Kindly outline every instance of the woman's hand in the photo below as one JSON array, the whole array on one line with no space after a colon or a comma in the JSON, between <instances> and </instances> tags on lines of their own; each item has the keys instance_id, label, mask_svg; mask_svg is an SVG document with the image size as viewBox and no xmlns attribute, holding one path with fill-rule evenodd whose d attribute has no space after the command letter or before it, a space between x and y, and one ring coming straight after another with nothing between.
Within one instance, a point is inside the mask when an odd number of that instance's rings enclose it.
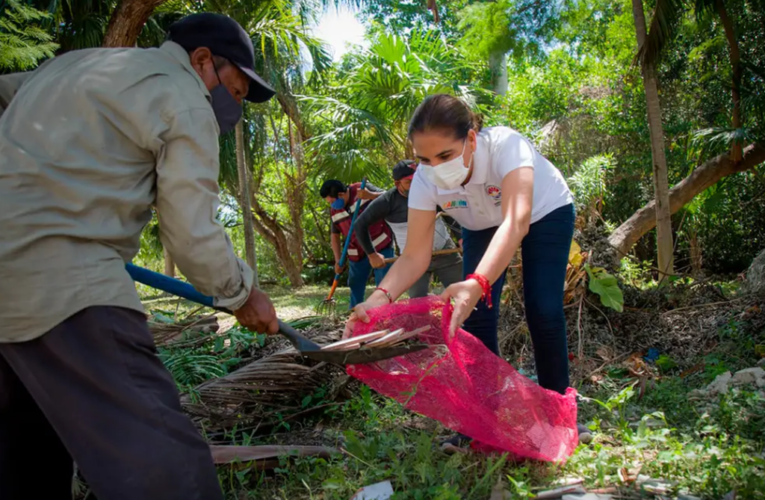
<instances>
[{"instance_id":1,"label":"woman's hand","mask_svg":"<svg viewBox=\"0 0 765 500\"><path fill-rule=\"evenodd\" d=\"M483 293L481 286L476 280L471 279L452 284L442 293L441 298L445 301L454 300L454 307L449 330L450 339L455 334L457 329L466 321L475 308Z\"/></svg>"},{"instance_id":2,"label":"woman's hand","mask_svg":"<svg viewBox=\"0 0 765 500\"><path fill-rule=\"evenodd\" d=\"M389 304L389 301L386 295L380 291L374 291L365 302L361 303L354 307L353 311L346 324L346 325L342 339L346 339L350 337L356 322L360 321L366 323L370 322L367 311L376 307Z\"/></svg>"}]
</instances>

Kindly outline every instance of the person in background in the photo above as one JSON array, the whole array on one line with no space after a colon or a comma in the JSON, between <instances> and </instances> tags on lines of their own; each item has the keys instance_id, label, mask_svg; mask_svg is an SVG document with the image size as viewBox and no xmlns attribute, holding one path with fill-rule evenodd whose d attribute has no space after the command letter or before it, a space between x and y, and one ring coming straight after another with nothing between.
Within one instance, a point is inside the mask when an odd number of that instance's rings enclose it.
<instances>
[{"instance_id":1,"label":"person in background","mask_svg":"<svg viewBox=\"0 0 765 500\"><path fill-rule=\"evenodd\" d=\"M441 207L463 226L463 281L450 285L441 296L453 302L454 308L450 326L450 334L460 327L476 337L495 354L500 355L497 333L501 292L508 266L519 247L522 252L525 313L532 340L539 385L563 394L569 386L567 332L563 304L563 291L569 252L574 230L575 212L572 195L560 171L534 148L529 140L510 127L500 126L483 129L480 120L463 101L453 96L440 94L427 97L416 110L410 122L408 134L420 163L414 176L408 199L409 205L407 244L402 255L394 264L381 284L366 301L355 308L346 328L347 333L355 321L369 321L368 310L394 301L422 275L430 264L437 207ZM470 437L458 435L443 444L449 446L460 446L469 442ZM586 427L579 426L580 440L587 441L589 432Z\"/></svg>"},{"instance_id":2,"label":"person in background","mask_svg":"<svg viewBox=\"0 0 765 500\"><path fill-rule=\"evenodd\" d=\"M207 13L187 16L169 27L169 39L158 48L92 49L71 51L49 60L32 72L0 77L0 234L0 443L0 497L4 500L36 499L63 500L71 498L74 461L99 500L223 500L209 446L181 407L177 387L157 352L136 287L124 266L139 252L141 231L152 216L152 205L160 215L160 239L182 273L201 292L214 297L214 305L232 310L241 324L257 332L277 333L279 324L269 297L253 286L253 272L235 253L218 216L219 134L232 130L242 115L242 101L265 102L276 93L254 72L254 49L248 34L230 17ZM38 460L44 449L45 475L31 464Z\"/></svg>"},{"instance_id":3,"label":"person in background","mask_svg":"<svg viewBox=\"0 0 765 500\"><path fill-rule=\"evenodd\" d=\"M347 186L338 180L326 180L320 188L320 195L330 205L331 227L331 245L335 261L335 273L340 274L343 270L340 265L343 243L340 237L351 238L348 248L346 260L349 270L348 285L351 293L350 309L364 301L366 286L371 274L374 273L376 287L381 282L390 266L372 268L367 254L360 244L355 234L351 234L351 222L356 206L356 200L361 199L357 221L370 204L370 200L375 199L383 194L382 190L368 183L363 191L360 189L361 183L352 184ZM369 232L372 238L371 245L375 252L386 258L394 257L391 230L383 220L369 226Z\"/></svg>"},{"instance_id":4,"label":"person in background","mask_svg":"<svg viewBox=\"0 0 765 500\"><path fill-rule=\"evenodd\" d=\"M403 252L407 242L408 197L412 180L417 166L412 160L402 160L395 165L391 173L396 186L376 198L357 219L354 231L359 243L367 254L374 269L385 267L384 257L374 251L369 230L370 225L384 220L392 230L400 251ZM445 287L462 280L462 258L459 253L434 256L427 270L409 289L408 294L410 298L423 297L427 295L434 274ZM443 220L440 216L436 221L433 247L433 251L452 249L456 247Z\"/></svg>"}]
</instances>

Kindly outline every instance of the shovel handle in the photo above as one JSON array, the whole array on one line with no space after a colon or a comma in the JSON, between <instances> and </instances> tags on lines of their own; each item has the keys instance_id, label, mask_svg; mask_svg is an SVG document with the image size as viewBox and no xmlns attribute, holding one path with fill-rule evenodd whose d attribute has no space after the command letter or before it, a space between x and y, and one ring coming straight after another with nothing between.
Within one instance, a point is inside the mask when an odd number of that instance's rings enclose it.
<instances>
[{"instance_id":1,"label":"shovel handle","mask_svg":"<svg viewBox=\"0 0 765 500\"><path fill-rule=\"evenodd\" d=\"M212 297L205 295L198 291L191 285L171 277L160 274L128 263L125 268L133 280L156 289L166 292L191 301L229 314L234 314L230 310L215 306ZM293 328L280 320L278 320L279 332L289 340L298 351L319 349L319 346L301 335Z\"/></svg>"},{"instance_id":2,"label":"shovel handle","mask_svg":"<svg viewBox=\"0 0 765 500\"><path fill-rule=\"evenodd\" d=\"M460 253L463 251L459 248L453 248L451 249L444 249L435 251L432 253L432 257L451 254ZM389 258L384 259L384 264L388 264L396 261L400 256Z\"/></svg>"}]
</instances>

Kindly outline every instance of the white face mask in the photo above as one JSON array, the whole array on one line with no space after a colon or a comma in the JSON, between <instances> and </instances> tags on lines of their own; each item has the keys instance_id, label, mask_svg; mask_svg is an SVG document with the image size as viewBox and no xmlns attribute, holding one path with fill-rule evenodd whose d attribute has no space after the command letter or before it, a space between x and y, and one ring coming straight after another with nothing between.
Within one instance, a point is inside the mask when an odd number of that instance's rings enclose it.
<instances>
[{"instance_id":1,"label":"white face mask","mask_svg":"<svg viewBox=\"0 0 765 500\"><path fill-rule=\"evenodd\" d=\"M429 165L422 164L418 167L422 172L426 179L441 189L453 190L460 186L466 178L469 172L469 168L464 165L463 158L467 142L466 138L463 148L462 154L448 161L442 163L434 167Z\"/></svg>"}]
</instances>

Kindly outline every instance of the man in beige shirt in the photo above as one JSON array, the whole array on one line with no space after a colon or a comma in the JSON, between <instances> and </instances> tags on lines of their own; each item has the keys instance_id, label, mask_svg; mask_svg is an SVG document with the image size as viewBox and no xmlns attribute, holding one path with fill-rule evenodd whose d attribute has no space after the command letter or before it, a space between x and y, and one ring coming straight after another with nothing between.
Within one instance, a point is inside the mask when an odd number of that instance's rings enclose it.
<instances>
[{"instance_id":1,"label":"man in beige shirt","mask_svg":"<svg viewBox=\"0 0 765 500\"><path fill-rule=\"evenodd\" d=\"M155 206L160 218L160 238L181 271L198 290L214 297L216 305L232 310L243 325L259 332L275 333L278 328L274 309L268 297L253 286L253 271L236 256L222 226L217 222L219 161L218 136L232 129L241 117L243 99L263 103L275 93L254 71L254 50L248 35L234 20L214 13L187 16L169 28L169 40L157 49L92 49L70 52L47 61L32 73L0 76L0 331L0 499L69 499L73 459L100 500L222 499L208 447L181 409L174 381L159 360L134 283L124 267L138 252L140 234ZM47 478L41 482L31 466L45 449Z\"/></svg>"}]
</instances>

